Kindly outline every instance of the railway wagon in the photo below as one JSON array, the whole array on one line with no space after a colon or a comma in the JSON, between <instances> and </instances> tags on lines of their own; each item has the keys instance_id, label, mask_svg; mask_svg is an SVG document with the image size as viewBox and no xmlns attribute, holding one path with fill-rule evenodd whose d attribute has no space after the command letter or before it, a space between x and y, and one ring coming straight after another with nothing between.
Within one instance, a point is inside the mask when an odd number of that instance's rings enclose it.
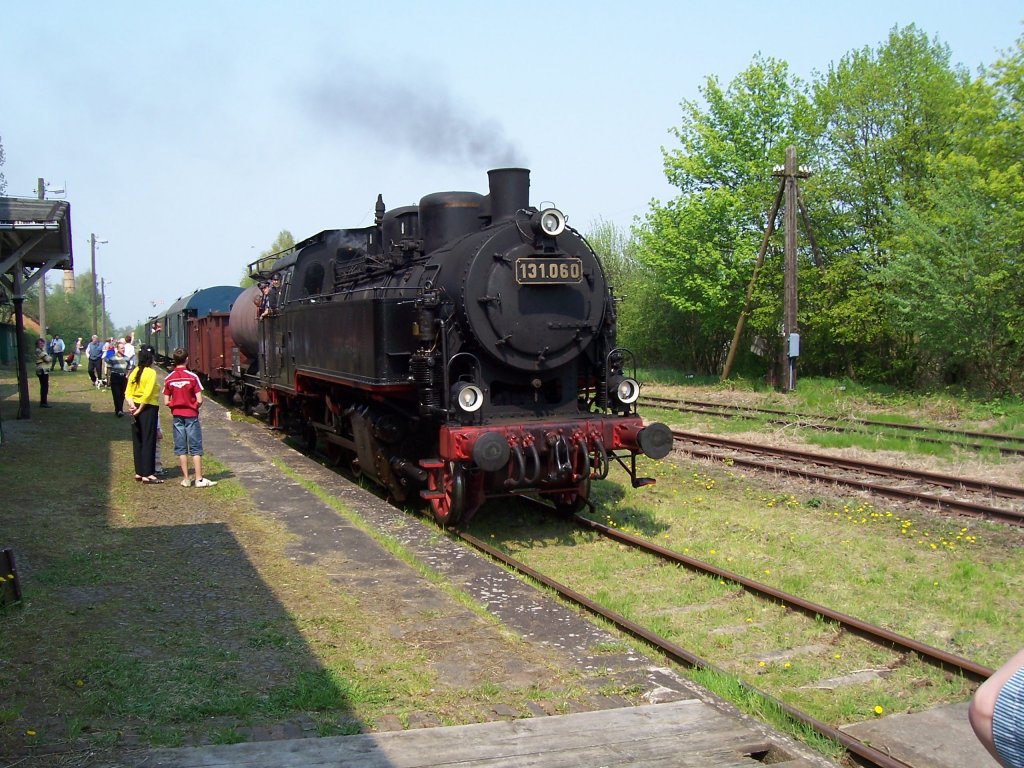
<instances>
[{"instance_id":1,"label":"railway wagon","mask_svg":"<svg viewBox=\"0 0 1024 768\"><path fill-rule=\"evenodd\" d=\"M232 305L243 289L238 286L229 286L223 285L199 289L188 295L180 298L171 305L166 313L151 318L147 328L147 343L153 347L158 361L167 365L170 361L172 352L179 347L189 350L190 338L188 324L190 320L206 318L211 312L229 313Z\"/></svg>"},{"instance_id":2,"label":"railway wagon","mask_svg":"<svg viewBox=\"0 0 1024 768\"><path fill-rule=\"evenodd\" d=\"M229 326L230 312L214 311L200 317L189 318L187 322L188 340L186 348L190 357L189 368L200 376L204 381L204 386L220 392L229 392L233 390L232 383L237 377L240 368L244 370L249 364L249 359L238 347L231 335Z\"/></svg>"}]
</instances>

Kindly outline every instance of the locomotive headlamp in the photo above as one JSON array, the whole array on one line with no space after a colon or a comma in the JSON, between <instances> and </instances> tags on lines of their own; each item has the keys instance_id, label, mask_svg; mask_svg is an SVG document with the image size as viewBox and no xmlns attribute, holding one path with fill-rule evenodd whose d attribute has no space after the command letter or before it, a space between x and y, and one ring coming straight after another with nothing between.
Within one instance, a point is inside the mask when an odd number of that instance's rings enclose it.
<instances>
[{"instance_id":1,"label":"locomotive headlamp","mask_svg":"<svg viewBox=\"0 0 1024 768\"><path fill-rule=\"evenodd\" d=\"M472 413L480 409L483 404L484 398L482 390L475 385L465 382L457 382L452 389L452 399L457 405L460 410L466 413Z\"/></svg>"},{"instance_id":2,"label":"locomotive headlamp","mask_svg":"<svg viewBox=\"0 0 1024 768\"><path fill-rule=\"evenodd\" d=\"M640 385L636 380L624 377L613 382L615 389L615 395L619 402L628 405L632 404L638 399L640 392Z\"/></svg>"},{"instance_id":3,"label":"locomotive headlamp","mask_svg":"<svg viewBox=\"0 0 1024 768\"><path fill-rule=\"evenodd\" d=\"M531 223L535 231L539 234L550 237L555 237L564 232L566 225L565 216L558 210L554 208L550 208L535 213L531 219Z\"/></svg>"}]
</instances>

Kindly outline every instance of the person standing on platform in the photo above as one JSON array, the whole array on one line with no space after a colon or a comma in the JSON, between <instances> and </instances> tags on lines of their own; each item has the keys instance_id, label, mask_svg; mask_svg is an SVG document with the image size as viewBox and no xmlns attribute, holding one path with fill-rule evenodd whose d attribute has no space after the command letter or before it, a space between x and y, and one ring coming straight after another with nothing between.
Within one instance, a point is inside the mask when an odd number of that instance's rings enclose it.
<instances>
[{"instance_id":1,"label":"person standing on platform","mask_svg":"<svg viewBox=\"0 0 1024 768\"><path fill-rule=\"evenodd\" d=\"M65 361L64 357L65 343L59 335L55 335L52 342L50 371L53 371L55 366L59 364L61 370L65 371Z\"/></svg>"},{"instance_id":2,"label":"person standing on platform","mask_svg":"<svg viewBox=\"0 0 1024 768\"><path fill-rule=\"evenodd\" d=\"M70 370L75 372L81 364L83 352L84 352L85 346L81 337L78 337L75 343L70 361Z\"/></svg>"},{"instance_id":3,"label":"person standing on platform","mask_svg":"<svg viewBox=\"0 0 1024 768\"><path fill-rule=\"evenodd\" d=\"M145 348L138 353L138 365L135 370L129 377L125 400L132 418L133 455L135 468L135 480L148 484L156 484L165 482L155 475L155 457L159 403L159 389L156 372L153 368L153 353Z\"/></svg>"},{"instance_id":4,"label":"person standing on platform","mask_svg":"<svg viewBox=\"0 0 1024 768\"><path fill-rule=\"evenodd\" d=\"M36 373L40 383L40 408L50 408L47 402L49 385L49 371L47 366L51 364L51 356L47 350L47 343L44 338L38 338L36 345Z\"/></svg>"},{"instance_id":5,"label":"person standing on platform","mask_svg":"<svg viewBox=\"0 0 1024 768\"><path fill-rule=\"evenodd\" d=\"M105 356L105 360L109 373L109 383L112 396L115 414L119 418L123 416L125 396L131 362L126 353L124 341L116 343L114 348L108 351Z\"/></svg>"},{"instance_id":6,"label":"person standing on platform","mask_svg":"<svg viewBox=\"0 0 1024 768\"><path fill-rule=\"evenodd\" d=\"M129 361L129 368L135 367L136 361L136 350L133 344L133 333L129 333L123 338L124 346L124 352L125 356Z\"/></svg>"},{"instance_id":7,"label":"person standing on platform","mask_svg":"<svg viewBox=\"0 0 1024 768\"><path fill-rule=\"evenodd\" d=\"M172 354L172 360L175 366L164 382L163 389L164 403L172 412L174 451L178 457L183 477L181 485L188 488L191 484L188 469L188 455L192 456L195 480L195 487L210 487L216 485L216 481L212 481L203 476L202 465L203 448L199 414L203 401L201 381L197 375L187 369L188 355L184 349L178 347Z\"/></svg>"}]
</instances>

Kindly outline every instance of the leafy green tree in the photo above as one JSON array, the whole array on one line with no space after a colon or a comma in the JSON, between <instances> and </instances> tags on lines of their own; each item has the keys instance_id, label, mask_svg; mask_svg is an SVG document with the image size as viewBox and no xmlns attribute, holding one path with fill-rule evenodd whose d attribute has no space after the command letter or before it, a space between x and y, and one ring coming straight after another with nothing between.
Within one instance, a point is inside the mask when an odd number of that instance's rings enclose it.
<instances>
[{"instance_id":1,"label":"leafy green tree","mask_svg":"<svg viewBox=\"0 0 1024 768\"><path fill-rule=\"evenodd\" d=\"M914 337L888 323L892 315L886 311L892 298L880 273L891 261L900 211L926 196L931 158L950 147L949 126L962 99L967 74L950 64L950 49L912 26L893 29L882 46L851 51L815 82L813 92L818 140L816 153L820 166L811 186L818 204L813 216L828 260L820 294L812 299L813 312L807 312L807 335L828 343L817 348L826 355L810 361L826 371L841 365L851 376L859 372L875 378L906 381L915 374Z\"/></svg>"},{"instance_id":2,"label":"leafy green tree","mask_svg":"<svg viewBox=\"0 0 1024 768\"><path fill-rule=\"evenodd\" d=\"M682 102L683 120L672 132L683 146L663 152L666 178L681 191L678 197L665 204L654 203L643 227L636 230L640 246L637 256L653 275L659 296L678 313L686 346L675 350L678 364L702 374L719 372L743 303L778 182L769 170L784 161L786 145L810 146L809 100L803 82L789 74L787 63L759 56L725 88L712 76L700 90L705 104ZM775 336L781 313L781 269L764 271L759 296L759 308L748 325L753 333Z\"/></svg>"},{"instance_id":3,"label":"leafy green tree","mask_svg":"<svg viewBox=\"0 0 1024 768\"><path fill-rule=\"evenodd\" d=\"M633 236L610 222L598 220L587 235L588 241L601 260L616 303L618 344L631 350L636 356L637 363L646 367L679 363L670 356L670 351L678 346L680 323L675 310L658 294L656 281L650 269L640 262L636 255L637 243Z\"/></svg>"},{"instance_id":4,"label":"leafy green tree","mask_svg":"<svg viewBox=\"0 0 1024 768\"><path fill-rule=\"evenodd\" d=\"M287 229L281 230L274 241L268 249L261 252L253 264L256 270L269 271L280 253L294 247L295 243L293 235ZM247 267L239 285L244 288L251 286L256 282L250 273L251 268Z\"/></svg>"},{"instance_id":5,"label":"leafy green tree","mask_svg":"<svg viewBox=\"0 0 1024 768\"><path fill-rule=\"evenodd\" d=\"M1024 303L1024 98L1024 39L1020 37L1013 48L969 85L949 131L951 148L932 157L922 197L898 211L892 249L898 255L880 277L892 326L913 339L925 381L962 383L999 392L1024 390L1024 322L1020 308Z\"/></svg>"}]
</instances>

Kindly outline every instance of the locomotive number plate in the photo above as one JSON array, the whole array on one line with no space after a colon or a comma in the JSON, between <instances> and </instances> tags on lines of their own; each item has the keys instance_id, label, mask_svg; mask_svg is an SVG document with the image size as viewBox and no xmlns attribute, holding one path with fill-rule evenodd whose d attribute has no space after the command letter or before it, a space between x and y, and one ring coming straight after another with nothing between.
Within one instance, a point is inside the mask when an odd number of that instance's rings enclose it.
<instances>
[{"instance_id":1,"label":"locomotive number plate","mask_svg":"<svg viewBox=\"0 0 1024 768\"><path fill-rule=\"evenodd\" d=\"M557 284L576 283L581 281L583 275L581 259L577 258L520 258L515 260L516 280L518 284Z\"/></svg>"}]
</instances>

